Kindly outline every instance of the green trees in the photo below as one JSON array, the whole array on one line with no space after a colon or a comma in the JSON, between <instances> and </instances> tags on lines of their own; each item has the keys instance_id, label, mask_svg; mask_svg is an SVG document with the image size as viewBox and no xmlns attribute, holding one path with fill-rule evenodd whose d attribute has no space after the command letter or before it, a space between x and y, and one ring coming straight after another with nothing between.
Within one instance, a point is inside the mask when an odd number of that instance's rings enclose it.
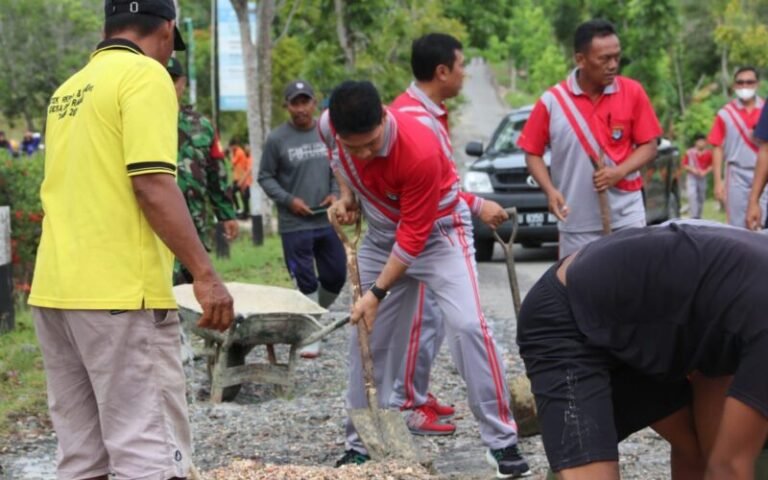
<instances>
[{"instance_id":1,"label":"green trees","mask_svg":"<svg viewBox=\"0 0 768 480\"><path fill-rule=\"evenodd\" d=\"M38 129L49 98L55 88L86 61L88 53L99 42L103 3L98 0L0 0L0 59L4 67L0 70L0 108L5 116L11 119L23 118L28 129Z\"/></svg>"}]
</instances>

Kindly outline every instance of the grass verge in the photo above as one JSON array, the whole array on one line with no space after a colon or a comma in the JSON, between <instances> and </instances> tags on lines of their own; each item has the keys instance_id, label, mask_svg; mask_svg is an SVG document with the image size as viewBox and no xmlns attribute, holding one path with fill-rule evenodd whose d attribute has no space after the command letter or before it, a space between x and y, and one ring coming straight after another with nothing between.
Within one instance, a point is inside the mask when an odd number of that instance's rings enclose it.
<instances>
[{"instance_id":1,"label":"grass verge","mask_svg":"<svg viewBox=\"0 0 768 480\"><path fill-rule=\"evenodd\" d=\"M13 331L0 335L0 439L10 439L24 423L25 417L38 417L43 423L47 423L47 412L45 382L42 360L30 312L27 308L21 307L16 310L16 325Z\"/></svg>"},{"instance_id":2,"label":"grass verge","mask_svg":"<svg viewBox=\"0 0 768 480\"><path fill-rule=\"evenodd\" d=\"M213 258L214 267L225 282L233 281L287 287L292 287L293 283L286 269L283 256L281 241L278 235L267 236L262 246L254 246L247 232L241 232L240 236L231 245L229 258Z\"/></svg>"},{"instance_id":3,"label":"grass verge","mask_svg":"<svg viewBox=\"0 0 768 480\"><path fill-rule=\"evenodd\" d=\"M38 418L38 425L48 425L45 380L42 360L29 308L19 307L16 313L16 328L10 332L0 335L0 450L6 441L11 442L26 428L28 416ZM244 234L231 245L231 256L227 259L213 259L215 267L225 281L236 281L289 287L293 285L284 265L280 236L268 236L262 246L253 246L248 235Z\"/></svg>"}]
</instances>

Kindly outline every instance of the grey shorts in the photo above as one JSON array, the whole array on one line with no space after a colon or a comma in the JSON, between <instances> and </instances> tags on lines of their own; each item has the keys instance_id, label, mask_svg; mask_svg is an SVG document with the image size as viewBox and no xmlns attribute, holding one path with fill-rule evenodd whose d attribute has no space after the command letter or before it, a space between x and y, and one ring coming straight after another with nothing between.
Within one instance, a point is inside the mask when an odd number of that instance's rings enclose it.
<instances>
[{"instance_id":1,"label":"grey shorts","mask_svg":"<svg viewBox=\"0 0 768 480\"><path fill-rule=\"evenodd\" d=\"M166 480L175 477L187 477L191 456L191 439L186 400L186 385L180 357L180 326L176 310L145 310L112 312L103 310L65 310L33 307L32 311L43 356L47 381L49 411L59 441L58 450L57 479L70 480L95 477L110 474L116 479Z\"/></svg>"}]
</instances>

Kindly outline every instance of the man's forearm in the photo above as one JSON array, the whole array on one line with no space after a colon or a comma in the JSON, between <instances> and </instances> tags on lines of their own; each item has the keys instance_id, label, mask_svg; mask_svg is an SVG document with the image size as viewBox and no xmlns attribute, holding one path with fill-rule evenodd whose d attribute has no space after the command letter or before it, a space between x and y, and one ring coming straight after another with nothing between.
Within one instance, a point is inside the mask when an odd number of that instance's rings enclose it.
<instances>
[{"instance_id":1,"label":"man's forearm","mask_svg":"<svg viewBox=\"0 0 768 480\"><path fill-rule=\"evenodd\" d=\"M656 157L657 151L657 143L655 138L649 142L639 145L625 161L618 165L623 177L641 169L644 166L652 161Z\"/></svg>"},{"instance_id":2,"label":"man's forearm","mask_svg":"<svg viewBox=\"0 0 768 480\"><path fill-rule=\"evenodd\" d=\"M334 170L334 174L339 190L339 199L349 199L354 197L354 195L350 187L349 187L341 174L335 171Z\"/></svg>"},{"instance_id":3,"label":"man's forearm","mask_svg":"<svg viewBox=\"0 0 768 480\"><path fill-rule=\"evenodd\" d=\"M753 181L750 193L750 202L758 202L768 180L768 143L762 143L759 148L757 162L753 178Z\"/></svg>"},{"instance_id":4,"label":"man's forearm","mask_svg":"<svg viewBox=\"0 0 768 480\"><path fill-rule=\"evenodd\" d=\"M546 165L542 157L540 156L530 154L526 154L526 163L528 170L533 177L545 193L548 195L556 189L552 181Z\"/></svg>"},{"instance_id":5,"label":"man's forearm","mask_svg":"<svg viewBox=\"0 0 768 480\"><path fill-rule=\"evenodd\" d=\"M214 273L213 267L209 257L199 238L183 196L177 185L174 177L166 174L150 174L130 177L137 202L147 220L154 231L195 278L201 278Z\"/></svg>"},{"instance_id":6,"label":"man's forearm","mask_svg":"<svg viewBox=\"0 0 768 480\"><path fill-rule=\"evenodd\" d=\"M382 271L377 278L375 282L376 286L385 290L389 290L394 285L398 279L402 277L408 268L408 266L399 260L394 254L391 253Z\"/></svg>"},{"instance_id":7,"label":"man's forearm","mask_svg":"<svg viewBox=\"0 0 768 480\"><path fill-rule=\"evenodd\" d=\"M284 188L277 180L272 172L260 171L258 176L257 181L268 197L280 205L286 206L290 205L293 195Z\"/></svg>"},{"instance_id":8,"label":"man's forearm","mask_svg":"<svg viewBox=\"0 0 768 480\"><path fill-rule=\"evenodd\" d=\"M717 146L713 148L712 157L712 161L713 177L715 184L719 184L722 182L723 160L723 150L721 146Z\"/></svg>"}]
</instances>

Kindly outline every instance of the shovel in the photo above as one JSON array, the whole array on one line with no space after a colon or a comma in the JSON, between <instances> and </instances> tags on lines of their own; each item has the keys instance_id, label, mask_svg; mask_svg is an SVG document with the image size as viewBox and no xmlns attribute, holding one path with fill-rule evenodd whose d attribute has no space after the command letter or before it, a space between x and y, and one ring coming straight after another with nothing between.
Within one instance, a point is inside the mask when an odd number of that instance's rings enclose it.
<instances>
[{"instance_id":1,"label":"shovel","mask_svg":"<svg viewBox=\"0 0 768 480\"><path fill-rule=\"evenodd\" d=\"M606 189L602 191L598 192L598 196L602 228L603 235L609 235L611 232L611 218L609 202ZM596 160L590 156L594 170L599 171L605 167L604 158L604 153L601 149L599 159Z\"/></svg>"},{"instance_id":2,"label":"shovel","mask_svg":"<svg viewBox=\"0 0 768 480\"><path fill-rule=\"evenodd\" d=\"M509 383L513 415L518 425L518 434L522 437L532 436L540 432L537 418L535 401L531 391L530 380L524 375L520 375L511 379ZM512 223L512 230L508 241L504 242L496 230L492 231L496 240L501 246L505 256L516 320L519 319L521 304L520 290L515 268L513 248L518 228L518 215L515 207L511 207L504 210L509 214L509 219Z\"/></svg>"},{"instance_id":3,"label":"shovel","mask_svg":"<svg viewBox=\"0 0 768 480\"><path fill-rule=\"evenodd\" d=\"M516 274L513 248L519 222L516 207L510 207L505 209L509 216L509 219L512 223L512 230L508 242L504 241L494 228L493 233L496 240L501 246L505 256L509 281L511 290L516 320L520 314L521 302L518 280Z\"/></svg>"},{"instance_id":4,"label":"shovel","mask_svg":"<svg viewBox=\"0 0 768 480\"><path fill-rule=\"evenodd\" d=\"M370 348L369 333L364 320L357 322L359 348L363 369L368 408L349 410L349 417L373 460L381 460L389 458L395 458L408 461L417 461L418 457L409 431L401 415L398 411L379 408L373 366L373 359ZM348 271L353 293L353 306L362 296L357 257L357 248L361 235L361 220L359 216L355 228L355 233L351 242L337 221L334 209L328 209L328 215L330 222L344 246L346 254Z\"/></svg>"}]
</instances>

